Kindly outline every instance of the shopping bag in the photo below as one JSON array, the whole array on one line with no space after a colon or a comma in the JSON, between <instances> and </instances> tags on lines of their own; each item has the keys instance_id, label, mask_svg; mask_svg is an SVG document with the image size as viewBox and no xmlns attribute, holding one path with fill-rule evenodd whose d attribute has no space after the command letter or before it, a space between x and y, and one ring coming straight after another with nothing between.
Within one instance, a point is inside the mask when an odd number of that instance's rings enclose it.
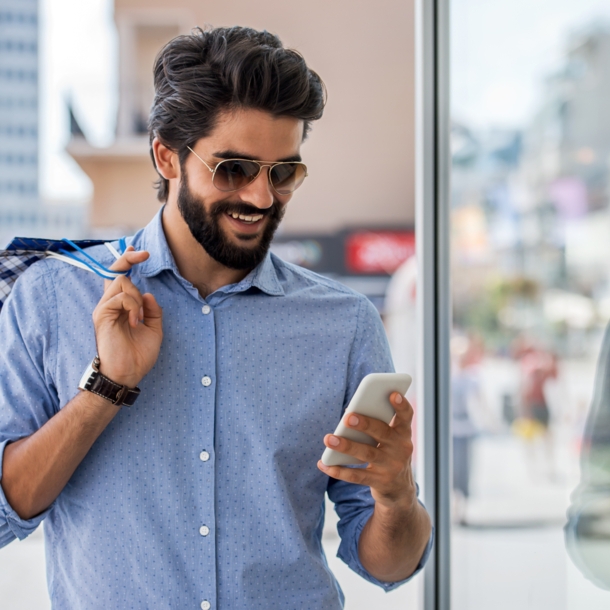
<instances>
[{"instance_id":1,"label":"shopping bag","mask_svg":"<svg viewBox=\"0 0 610 610\"><path fill-rule=\"evenodd\" d=\"M125 249L125 242L123 238L119 240L120 253L106 240L85 240L73 241L65 239L57 240L34 238L15 237L4 250L0 250L0 312L16 281L30 266L47 257L57 258L67 263L92 272L107 279L112 279L127 272L112 272L84 251L88 247L105 244L117 259Z\"/></svg>"}]
</instances>

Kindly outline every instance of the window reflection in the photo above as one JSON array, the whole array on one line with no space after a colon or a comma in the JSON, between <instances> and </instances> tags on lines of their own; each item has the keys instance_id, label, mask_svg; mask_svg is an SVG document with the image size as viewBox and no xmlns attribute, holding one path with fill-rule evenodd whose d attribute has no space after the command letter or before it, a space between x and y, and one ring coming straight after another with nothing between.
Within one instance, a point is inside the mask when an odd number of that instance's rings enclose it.
<instances>
[{"instance_id":1,"label":"window reflection","mask_svg":"<svg viewBox=\"0 0 610 610\"><path fill-rule=\"evenodd\" d=\"M604 338L598 365L593 398L582 441L581 452L581 465L582 475L581 482L572 495L566 528L566 544L573 561L587 578L601 588L610 590L610 374L610 329Z\"/></svg>"},{"instance_id":2,"label":"window reflection","mask_svg":"<svg viewBox=\"0 0 610 610\"><path fill-rule=\"evenodd\" d=\"M457 609L502 608L607 608L607 594L594 586L610 590L610 416L607 355L610 339L601 340L610 315L610 208L610 115L606 109L610 88L610 8L587 0L578 5L561 3L562 16L550 20L556 5L456 0L452 4L452 167L451 226L453 311L452 366L453 486L453 607ZM601 345L601 358L596 379L595 368ZM564 526L570 554L565 553Z\"/></svg>"}]
</instances>

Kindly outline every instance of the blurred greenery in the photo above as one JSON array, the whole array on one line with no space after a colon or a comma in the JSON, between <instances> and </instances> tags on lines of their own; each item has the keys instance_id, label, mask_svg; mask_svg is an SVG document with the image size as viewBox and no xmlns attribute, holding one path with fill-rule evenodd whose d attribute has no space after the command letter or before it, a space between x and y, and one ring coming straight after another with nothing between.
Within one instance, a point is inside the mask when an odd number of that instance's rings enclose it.
<instances>
[{"instance_id":1,"label":"blurred greenery","mask_svg":"<svg viewBox=\"0 0 610 610\"><path fill-rule=\"evenodd\" d=\"M513 311L520 312L526 312L541 317L541 305L539 301L540 287L537 281L524 276L497 276L492 280L488 281L481 290L470 292L466 298L462 297L461 302L455 302L453 312L455 325L467 331L476 331L484 337L487 348L494 351L507 352L512 342L523 329L519 324L506 324L501 321L503 312Z\"/></svg>"}]
</instances>

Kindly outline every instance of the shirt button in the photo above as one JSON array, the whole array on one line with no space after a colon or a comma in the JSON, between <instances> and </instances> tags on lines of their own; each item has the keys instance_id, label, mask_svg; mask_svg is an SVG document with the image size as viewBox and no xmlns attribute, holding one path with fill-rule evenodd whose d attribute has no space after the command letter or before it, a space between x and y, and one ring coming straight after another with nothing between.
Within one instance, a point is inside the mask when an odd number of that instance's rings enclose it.
<instances>
[{"instance_id":1,"label":"shirt button","mask_svg":"<svg viewBox=\"0 0 610 610\"><path fill-rule=\"evenodd\" d=\"M206 451L202 451L199 456L201 461L206 462L210 459L210 454Z\"/></svg>"},{"instance_id":2,"label":"shirt button","mask_svg":"<svg viewBox=\"0 0 610 610\"><path fill-rule=\"evenodd\" d=\"M204 537L207 536L210 532L210 531L209 527L205 526L201 526L199 530L200 535Z\"/></svg>"},{"instance_id":3,"label":"shirt button","mask_svg":"<svg viewBox=\"0 0 610 610\"><path fill-rule=\"evenodd\" d=\"M210 386L212 382L211 378L208 376L204 376L201 381L202 385L206 387Z\"/></svg>"},{"instance_id":4,"label":"shirt button","mask_svg":"<svg viewBox=\"0 0 610 610\"><path fill-rule=\"evenodd\" d=\"M201 606L200 604L202 610L210 610L211 606L210 602L209 602L206 600L205 600L201 602Z\"/></svg>"},{"instance_id":5,"label":"shirt button","mask_svg":"<svg viewBox=\"0 0 610 610\"><path fill-rule=\"evenodd\" d=\"M211 307L207 304L202 307L202 313L206 315L210 313L211 311Z\"/></svg>"}]
</instances>

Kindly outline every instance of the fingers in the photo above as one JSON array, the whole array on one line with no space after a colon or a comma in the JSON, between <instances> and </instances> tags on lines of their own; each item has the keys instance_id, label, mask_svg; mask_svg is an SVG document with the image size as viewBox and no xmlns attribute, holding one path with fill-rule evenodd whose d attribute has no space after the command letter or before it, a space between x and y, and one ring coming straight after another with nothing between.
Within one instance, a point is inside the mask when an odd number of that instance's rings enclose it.
<instances>
[{"instance_id":1,"label":"fingers","mask_svg":"<svg viewBox=\"0 0 610 610\"><path fill-rule=\"evenodd\" d=\"M339 466L325 466L320 459L317 464L319 469L329 476L336 479L358 484L371 486L372 478L369 470L365 468L350 468Z\"/></svg>"},{"instance_id":2,"label":"fingers","mask_svg":"<svg viewBox=\"0 0 610 610\"><path fill-rule=\"evenodd\" d=\"M137 303L139 312L139 320L142 320L144 316L143 307L144 303L143 298L140 292L130 279L124 276L120 276L111 282L108 288L104 293L98 304L98 308L103 306L119 294L124 294L128 295Z\"/></svg>"},{"instance_id":3,"label":"fingers","mask_svg":"<svg viewBox=\"0 0 610 610\"><path fill-rule=\"evenodd\" d=\"M142 295L138 289L127 276L122 275L112 280L104 280L105 290L93 314L94 321L96 325L109 314L111 318L116 319L123 313L127 313L130 326L135 328L140 322L153 329L162 332L162 309L157 303L153 295L149 293ZM115 261L110 268L116 271L127 271L137 264L149 258L149 253L145 251L135 251L133 247L129 246L121 257Z\"/></svg>"},{"instance_id":4,"label":"fingers","mask_svg":"<svg viewBox=\"0 0 610 610\"><path fill-rule=\"evenodd\" d=\"M374 418L359 414L353 413L345 415L344 422L348 427L365 432L379 443L386 443L391 441L398 430L402 435L410 434L413 416L413 411L412 407L405 397L397 393L393 393L390 397L390 401L396 413L392 421L389 425L381 421Z\"/></svg>"},{"instance_id":5,"label":"fingers","mask_svg":"<svg viewBox=\"0 0 610 610\"><path fill-rule=\"evenodd\" d=\"M416 487L410 466L402 467L392 467L384 469L370 465L364 468L352 468L341 466L326 466L320 459L317 464L318 468L327 475L335 479L370 487L374 499L387 505L394 505L407 503L411 505L417 501Z\"/></svg>"},{"instance_id":6,"label":"fingers","mask_svg":"<svg viewBox=\"0 0 610 610\"><path fill-rule=\"evenodd\" d=\"M403 435L392 429L392 443L385 442L376 447L356 442L329 434L325 436L324 442L327 447L356 458L367 464L365 468L351 468L343 466L325 466L320 459L317 467L331 477L345 481L363 485L367 485L385 495L392 496L399 492L410 472L413 449L413 445L410 434Z\"/></svg>"},{"instance_id":7,"label":"fingers","mask_svg":"<svg viewBox=\"0 0 610 610\"><path fill-rule=\"evenodd\" d=\"M162 319L163 311L156 301L155 297L150 293L146 293L142 295L143 307L143 323L150 328L160 331L162 330Z\"/></svg>"},{"instance_id":8,"label":"fingers","mask_svg":"<svg viewBox=\"0 0 610 610\"><path fill-rule=\"evenodd\" d=\"M134 246L128 246L123 255L113 263L110 269L114 271L129 271L133 266L142 262L149 258L149 253L146 251L135 251ZM113 280L104 280L104 290L106 290L113 284Z\"/></svg>"},{"instance_id":9,"label":"fingers","mask_svg":"<svg viewBox=\"0 0 610 610\"><path fill-rule=\"evenodd\" d=\"M397 414L405 415L412 418L413 412L412 406L406 398L406 397L397 392L395 392L390 395L390 401L393 407Z\"/></svg>"},{"instance_id":10,"label":"fingers","mask_svg":"<svg viewBox=\"0 0 610 610\"><path fill-rule=\"evenodd\" d=\"M391 427L396 428L406 428L411 429L414 413L413 408L407 398L396 392L390 396L390 401L396 413L395 417L391 423Z\"/></svg>"},{"instance_id":11,"label":"fingers","mask_svg":"<svg viewBox=\"0 0 610 610\"><path fill-rule=\"evenodd\" d=\"M379 443L386 443L391 441L396 432L391 426L379 420L364 415L353 413L345 414L344 421L348 428L364 432Z\"/></svg>"},{"instance_id":12,"label":"fingers","mask_svg":"<svg viewBox=\"0 0 610 610\"><path fill-rule=\"evenodd\" d=\"M396 392L390 395L389 399L395 411L395 415L390 425L374 418L354 413L346 414L343 422L349 428L363 432L379 443L374 447L330 434L325 436L324 442L327 447L356 458L367 464L365 468L351 468L343 466L327 466L318 460L318 468L330 477L344 481L370 487L375 500L393 505L413 496L415 487L411 466L413 447L411 428L413 413L413 409L405 397Z\"/></svg>"},{"instance_id":13,"label":"fingers","mask_svg":"<svg viewBox=\"0 0 610 610\"><path fill-rule=\"evenodd\" d=\"M346 414L343 421L347 427L365 433L378 443L377 446L372 446L345 438L329 434L324 437L324 444L328 447L341 453L347 454L369 464L376 464L385 465L395 460L401 462L411 459L413 448L411 433L411 425L413 414L412 408L406 399L397 392L390 396L391 404L396 407L396 413L390 425L371 417L360 414L352 413Z\"/></svg>"},{"instance_id":14,"label":"fingers","mask_svg":"<svg viewBox=\"0 0 610 610\"><path fill-rule=\"evenodd\" d=\"M103 308L97 312L94 312L94 317L96 322L101 322L109 316L114 320L118 319L122 315L127 314L130 326L134 328L138 325L141 319L142 305L141 306L142 298L138 300L126 292L120 292L107 300L104 304Z\"/></svg>"},{"instance_id":15,"label":"fingers","mask_svg":"<svg viewBox=\"0 0 610 610\"><path fill-rule=\"evenodd\" d=\"M327 434L324 438L324 444L331 449L343 453L347 454L367 463L373 463L379 461L381 454L378 449L375 447L330 434Z\"/></svg>"}]
</instances>

